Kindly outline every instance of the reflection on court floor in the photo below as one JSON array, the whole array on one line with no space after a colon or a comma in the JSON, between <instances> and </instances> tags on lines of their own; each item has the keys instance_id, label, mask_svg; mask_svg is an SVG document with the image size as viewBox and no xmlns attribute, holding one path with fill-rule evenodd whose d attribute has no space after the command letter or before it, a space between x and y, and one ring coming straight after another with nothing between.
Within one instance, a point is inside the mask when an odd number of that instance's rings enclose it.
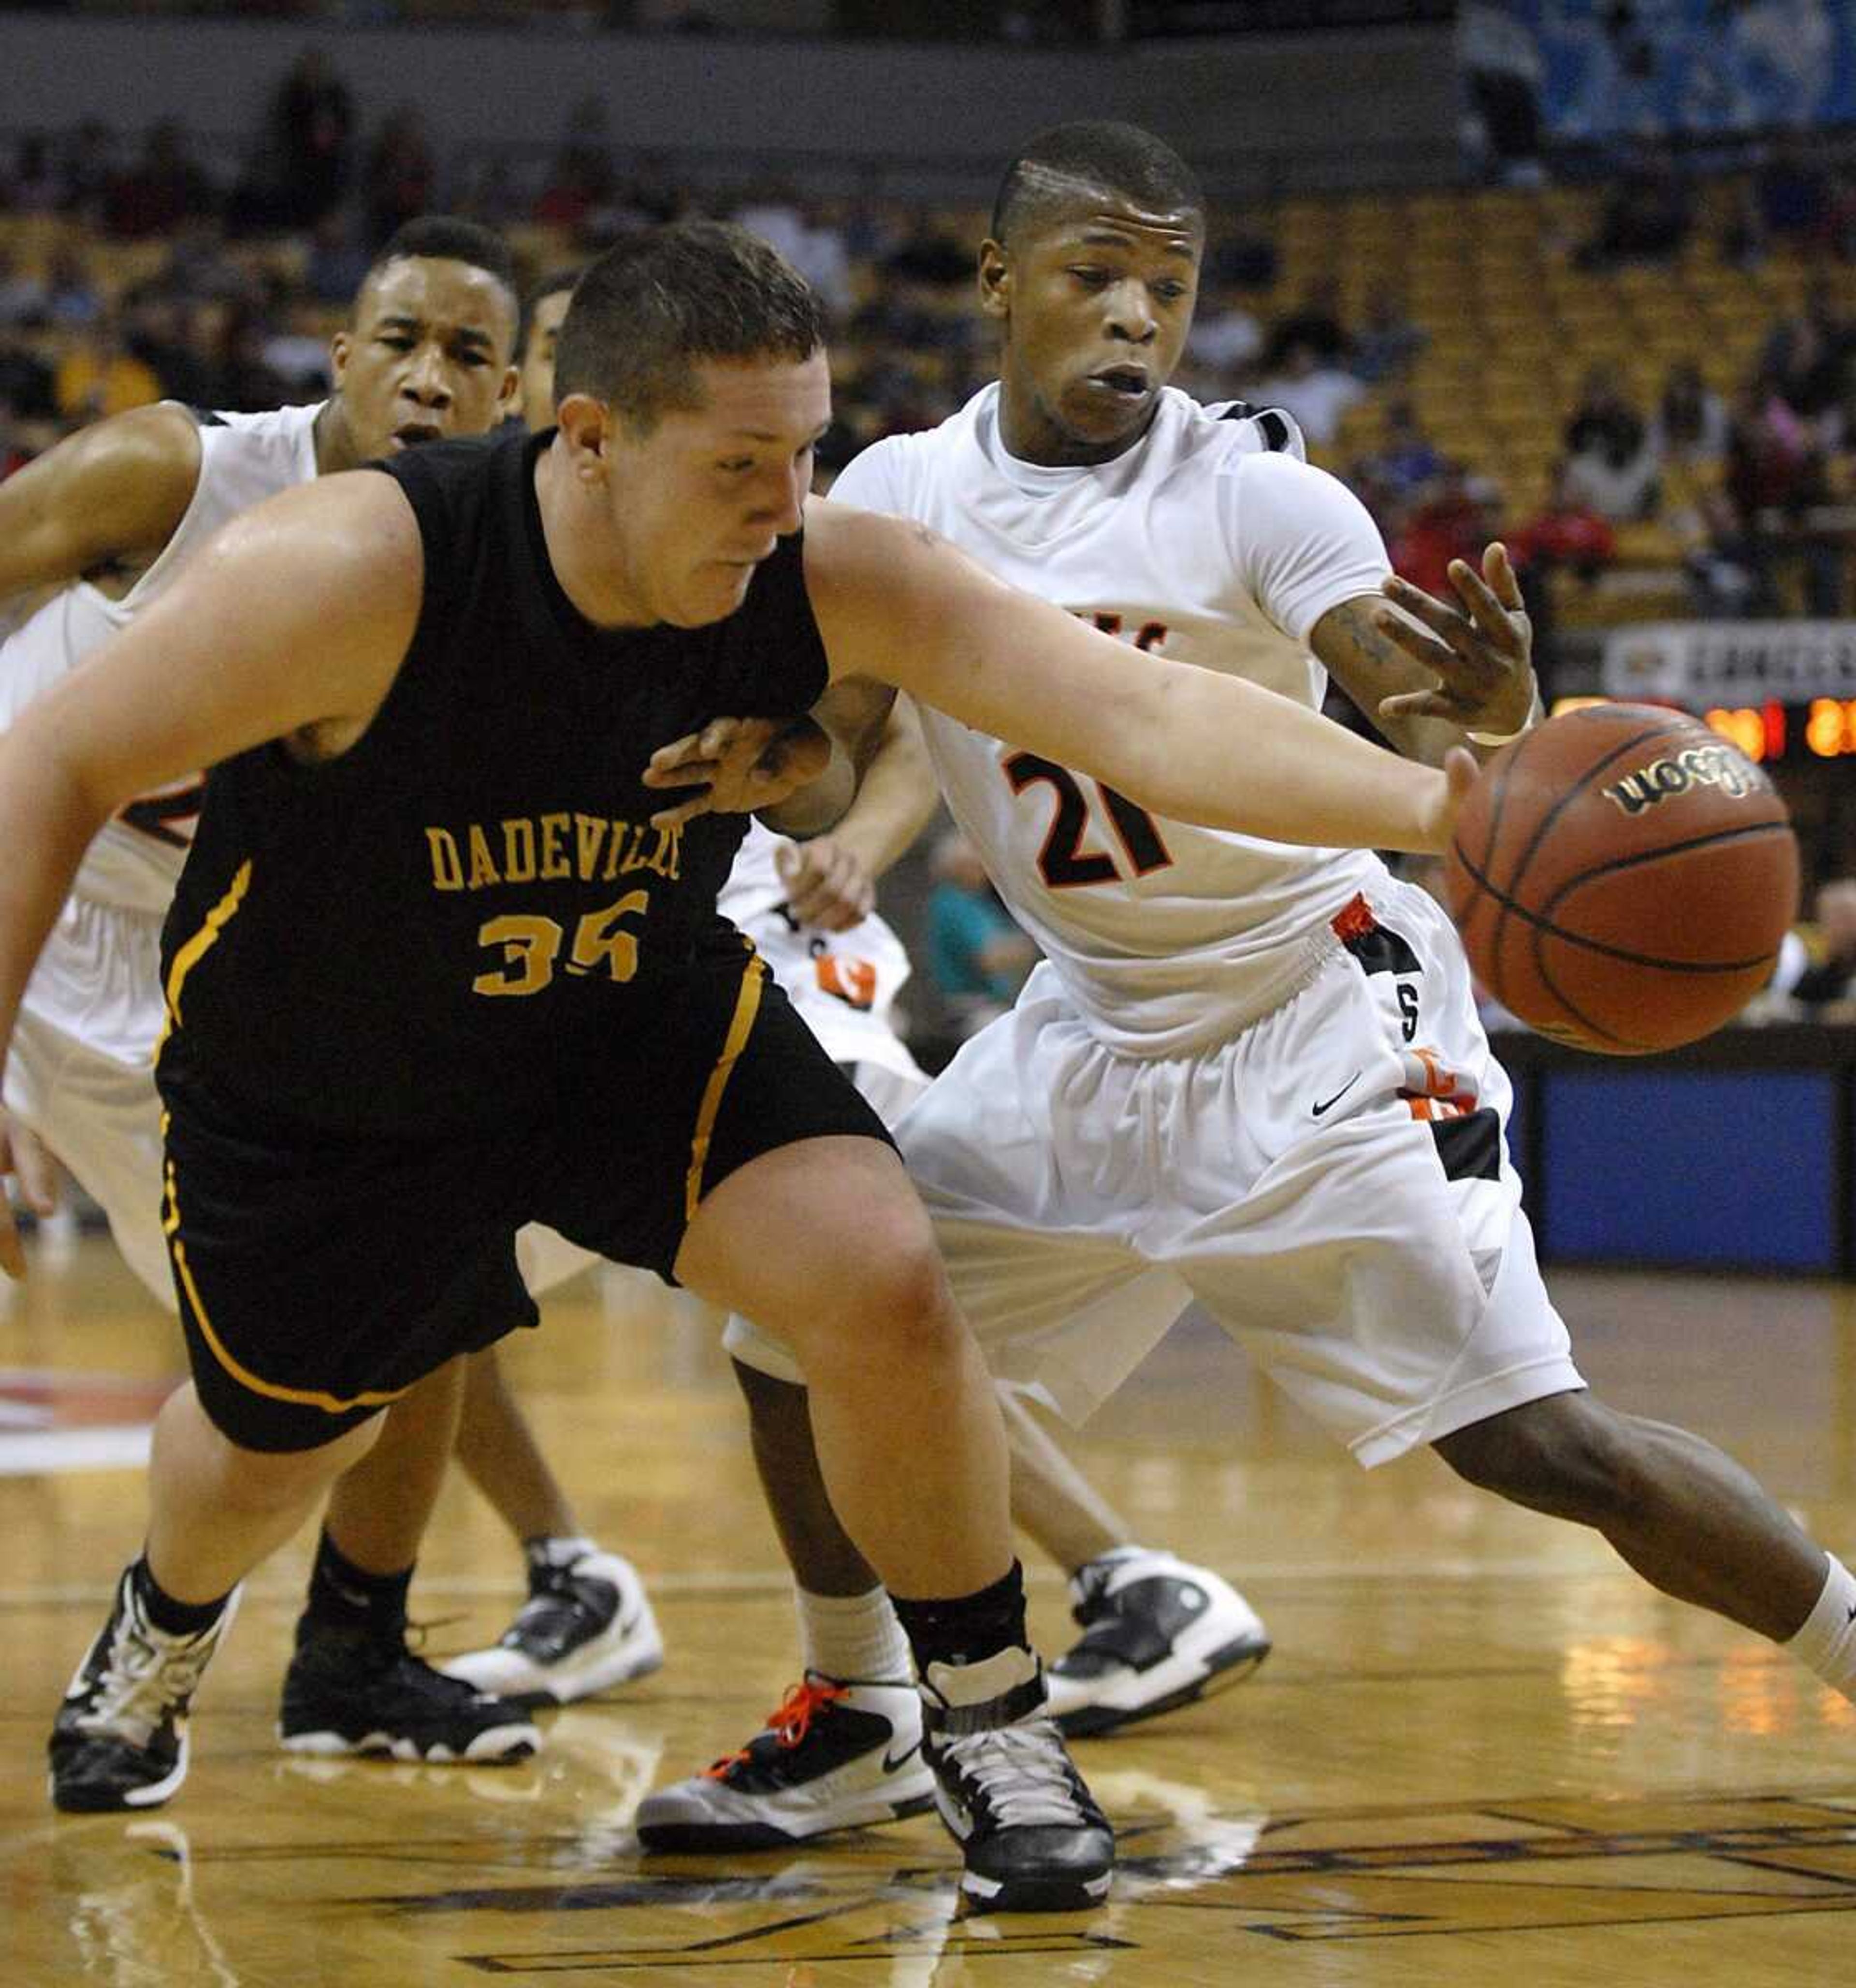
<instances>
[{"instance_id":1,"label":"reflection on court floor","mask_svg":"<svg viewBox=\"0 0 1856 1988\"><path fill-rule=\"evenodd\" d=\"M1210 1702L1078 1751L1120 1838L1121 1871L1109 1909L1073 1920L958 1918L953 1847L930 1817L784 1854L646 1858L629 1827L641 1794L745 1740L787 1682L793 1625L772 1539L755 1506L740 1412L718 1353L689 1318L618 1317L594 1279L512 1350L512 1366L599 1535L638 1558L651 1578L669 1653L658 1675L547 1718L545 1751L510 1769L404 1766L283 1755L273 1740L278 1688L307 1560L301 1540L262 1571L198 1699L190 1780L158 1815L53 1818L43 1797L43 1743L52 1707L143 1520L134 1470L39 1465L0 1479L0 1617L8 1629L8 1685L0 1704L0 1873L11 1980L34 1988L259 1988L644 1981L690 1988L1034 1988L1075 1982L1122 1988L1780 1988L1843 1978L1856 1908L1856 1713L1767 1645L1655 1597L1598 1542L1468 1493L1428 1456L1363 1476L1252 1382L1222 1341L1186 1334L1112 1411L1090 1453L1103 1484L1150 1536L1237 1577L1269 1621L1277 1651L1255 1678ZM1849 1298L1838 1288L1587 1278L1558 1281L1587 1369L1620 1405L1699 1425L1726 1442L1832 1542L1856 1538ZM134 1435L174 1374L174 1339L105 1256L87 1251L0 1311L0 1456L22 1441ZM520 1567L483 1506L449 1489L413 1598L430 1650L469 1648L505 1620ZM1031 1566L1034 1621L1048 1648L1065 1626L1055 1570ZM1742 1382L1755 1317L1766 1361L1757 1388Z\"/></svg>"}]
</instances>

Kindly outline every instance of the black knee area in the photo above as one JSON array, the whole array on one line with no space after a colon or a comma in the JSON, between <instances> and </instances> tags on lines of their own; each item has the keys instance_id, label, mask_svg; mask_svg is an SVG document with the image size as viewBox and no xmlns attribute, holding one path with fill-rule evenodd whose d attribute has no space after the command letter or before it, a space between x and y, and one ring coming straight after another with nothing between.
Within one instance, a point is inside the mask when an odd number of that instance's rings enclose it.
<instances>
[{"instance_id":1,"label":"black knee area","mask_svg":"<svg viewBox=\"0 0 1856 1988\"><path fill-rule=\"evenodd\" d=\"M1640 1477L1631 1434L1634 1424L1580 1392L1570 1392L1531 1403L1466 1427L1437 1441L1438 1452L1464 1480L1536 1511L1598 1526L1630 1516L1638 1506Z\"/></svg>"}]
</instances>

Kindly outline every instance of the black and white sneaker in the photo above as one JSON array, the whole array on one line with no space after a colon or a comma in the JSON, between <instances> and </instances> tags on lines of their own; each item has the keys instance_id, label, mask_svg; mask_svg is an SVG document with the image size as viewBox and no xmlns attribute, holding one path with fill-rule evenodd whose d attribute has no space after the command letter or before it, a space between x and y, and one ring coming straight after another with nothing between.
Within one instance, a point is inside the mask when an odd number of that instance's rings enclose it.
<instances>
[{"instance_id":1,"label":"black and white sneaker","mask_svg":"<svg viewBox=\"0 0 1856 1988\"><path fill-rule=\"evenodd\" d=\"M92 1812L159 1806L178 1790L188 1770L188 1708L200 1678L236 1610L235 1588L215 1623L191 1635L172 1635L154 1628L143 1608L131 1567L120 1578L110 1616L74 1675L58 1713L49 1744L50 1794L55 1807L65 1811Z\"/></svg>"},{"instance_id":2,"label":"black and white sneaker","mask_svg":"<svg viewBox=\"0 0 1856 1988\"><path fill-rule=\"evenodd\" d=\"M402 1635L299 1625L297 1645L283 1682L278 1736L286 1750L316 1755L356 1754L405 1761L506 1765L527 1758L540 1749L541 1736L523 1709L442 1674L406 1648Z\"/></svg>"},{"instance_id":3,"label":"black and white sneaker","mask_svg":"<svg viewBox=\"0 0 1856 1988\"><path fill-rule=\"evenodd\" d=\"M935 1776L935 1802L943 1821L964 1848L961 1890L974 1910L990 1912L1056 1912L1093 1909L1106 1902L1116 1859L1113 1833L1069 1757L1057 1724L1042 1712L1043 1683L1031 1652L1007 1652L974 1671L1019 1658L1031 1665L1031 1675L984 1706L953 1706L943 1695L949 1668L931 1663L922 1689L925 1709L923 1752ZM978 1723L1003 1714L1009 1723Z\"/></svg>"},{"instance_id":4,"label":"black and white sneaker","mask_svg":"<svg viewBox=\"0 0 1856 1988\"><path fill-rule=\"evenodd\" d=\"M450 1658L439 1667L446 1675L508 1700L564 1704L657 1671L664 1660L662 1638L641 1580L630 1562L615 1554L592 1551L563 1567L530 1566L529 1598L496 1645Z\"/></svg>"},{"instance_id":5,"label":"black and white sneaker","mask_svg":"<svg viewBox=\"0 0 1856 1988\"><path fill-rule=\"evenodd\" d=\"M704 1851L784 1847L836 1831L885 1823L926 1810L934 1799L934 1779L922 1758L922 1702L913 1684L834 1680L809 1672L745 1748L716 1762L703 1773L652 1794L639 1806L633 1824L645 1848L655 1851Z\"/></svg>"},{"instance_id":6,"label":"black and white sneaker","mask_svg":"<svg viewBox=\"0 0 1856 1988\"><path fill-rule=\"evenodd\" d=\"M1048 1710L1067 1736L1095 1736L1172 1710L1237 1682L1258 1668L1272 1647L1265 1625L1248 1602L1217 1574L1162 1552L1143 1551L1112 1556L1085 1565L1072 1581L1074 1618L1084 1631L1082 1638L1050 1667Z\"/></svg>"}]
</instances>

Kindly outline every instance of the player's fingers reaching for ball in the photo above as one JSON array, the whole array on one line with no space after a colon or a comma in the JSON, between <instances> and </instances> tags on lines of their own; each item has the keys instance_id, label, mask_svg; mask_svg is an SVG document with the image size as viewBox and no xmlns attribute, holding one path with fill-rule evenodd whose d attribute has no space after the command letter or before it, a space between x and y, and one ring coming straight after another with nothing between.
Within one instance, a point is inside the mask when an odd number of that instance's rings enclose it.
<instances>
[{"instance_id":1,"label":"player's fingers reaching for ball","mask_svg":"<svg viewBox=\"0 0 1856 1988\"><path fill-rule=\"evenodd\" d=\"M1443 779L1437 814L1432 824L1434 839L1431 847L1439 854L1448 848L1454 834L1457 818L1481 776L1481 768L1474 755L1462 747L1454 747L1446 754L1442 767Z\"/></svg>"},{"instance_id":2,"label":"player's fingers reaching for ball","mask_svg":"<svg viewBox=\"0 0 1856 1988\"><path fill-rule=\"evenodd\" d=\"M1473 658L1477 632L1475 625L1460 609L1440 600L1395 573L1382 582L1382 593L1407 615L1440 640L1447 654ZM1422 651L1407 638L1400 645L1436 668L1428 649ZM1387 633L1396 633L1393 621L1387 620Z\"/></svg>"},{"instance_id":3,"label":"player's fingers reaching for ball","mask_svg":"<svg viewBox=\"0 0 1856 1988\"><path fill-rule=\"evenodd\" d=\"M1531 661L1531 630L1526 612L1505 606L1498 593L1465 562L1455 561L1450 568L1451 578L1471 613L1467 616L1394 575L1383 583L1383 592L1400 612L1387 614L1378 625L1383 634L1439 680L1431 688L1398 693L1383 699L1379 708L1382 718L1439 718L1471 729L1505 735L1524 727L1534 706L1535 686ZM1495 581L1518 597L1518 587L1503 553Z\"/></svg>"},{"instance_id":4,"label":"player's fingers reaching for ball","mask_svg":"<svg viewBox=\"0 0 1856 1988\"><path fill-rule=\"evenodd\" d=\"M1451 581L1482 637L1503 654L1525 656L1530 647L1531 627L1519 598L1518 585L1510 568L1506 568L1508 587L1514 597L1512 602L1505 600L1492 578L1478 573L1468 561L1451 560L1448 570ZM1505 549L1492 546L1485 555L1485 568L1492 566L1494 554L1501 551L1505 566Z\"/></svg>"},{"instance_id":5,"label":"player's fingers reaching for ball","mask_svg":"<svg viewBox=\"0 0 1856 1988\"><path fill-rule=\"evenodd\" d=\"M1482 563L1482 577L1502 606L1511 611L1524 611L1525 601L1511 558L1504 543L1496 540L1485 549Z\"/></svg>"}]
</instances>

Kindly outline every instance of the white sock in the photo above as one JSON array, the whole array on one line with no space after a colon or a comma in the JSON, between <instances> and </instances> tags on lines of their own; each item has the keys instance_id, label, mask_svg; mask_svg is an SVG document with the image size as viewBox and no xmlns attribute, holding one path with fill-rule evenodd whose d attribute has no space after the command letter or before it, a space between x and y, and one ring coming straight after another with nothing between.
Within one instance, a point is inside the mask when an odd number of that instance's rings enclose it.
<instances>
[{"instance_id":1,"label":"white sock","mask_svg":"<svg viewBox=\"0 0 1856 1988\"><path fill-rule=\"evenodd\" d=\"M914 1673L907 1642L886 1591L879 1587L853 1597L824 1597L794 1588L804 1668L835 1679L909 1683Z\"/></svg>"},{"instance_id":2,"label":"white sock","mask_svg":"<svg viewBox=\"0 0 1856 1988\"><path fill-rule=\"evenodd\" d=\"M1827 1684L1847 1697L1856 1700L1856 1578L1834 1554L1830 1554L1825 1586L1807 1621L1785 1646Z\"/></svg>"}]
</instances>

